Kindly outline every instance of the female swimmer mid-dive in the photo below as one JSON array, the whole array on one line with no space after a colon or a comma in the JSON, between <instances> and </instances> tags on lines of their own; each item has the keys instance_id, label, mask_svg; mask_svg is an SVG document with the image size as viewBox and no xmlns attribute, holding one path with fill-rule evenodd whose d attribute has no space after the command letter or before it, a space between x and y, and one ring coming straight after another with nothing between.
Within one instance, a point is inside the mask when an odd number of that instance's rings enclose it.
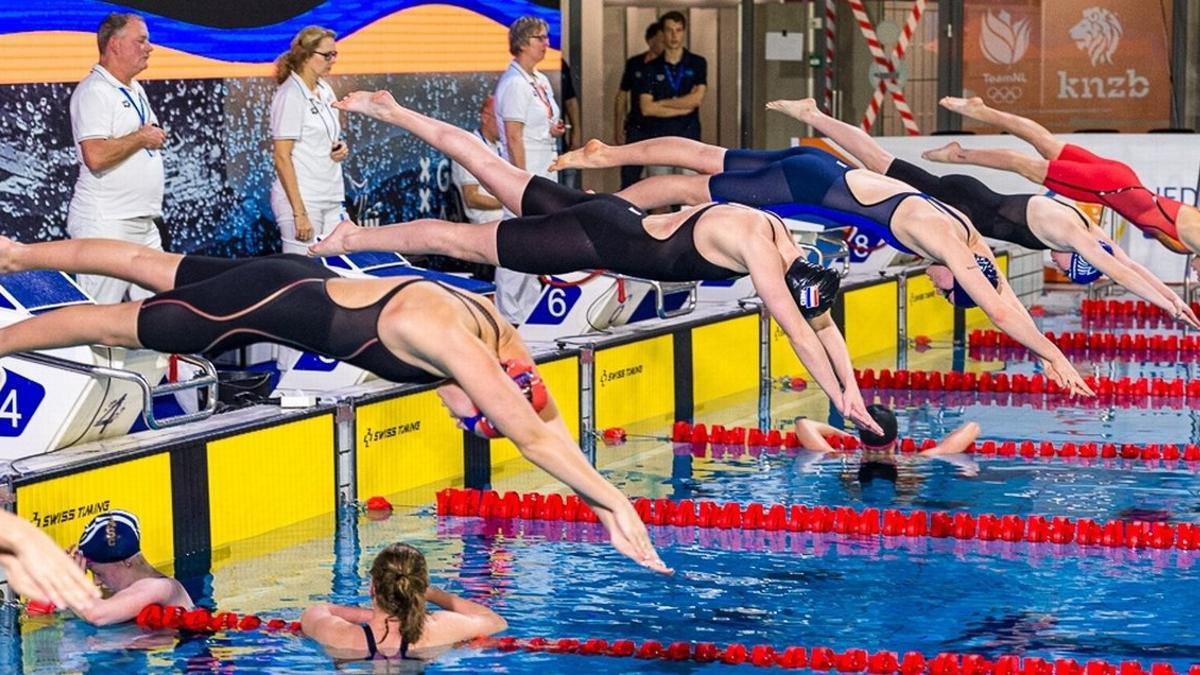
<instances>
[{"instance_id":1,"label":"female swimmer mid-dive","mask_svg":"<svg viewBox=\"0 0 1200 675\"><path fill-rule=\"evenodd\" d=\"M157 293L144 301L65 307L0 328L0 356L27 351L88 344L151 349L168 353L214 353L264 341L296 347L348 362L394 382L430 382L446 378L454 380L438 389L446 405L468 429L491 436L499 432L512 440L526 458L573 489L592 507L619 552L658 572L670 572L654 550L645 527L627 498L588 462L562 420L551 397L532 368L533 358L515 330L501 319L489 300L418 277L375 279L343 279L311 258L290 254L236 260L172 254L114 240L84 238L24 245L0 236L0 274L40 268L101 275L125 279Z\"/></svg>"},{"instance_id":2,"label":"female swimmer mid-dive","mask_svg":"<svg viewBox=\"0 0 1200 675\"><path fill-rule=\"evenodd\" d=\"M559 158L554 168L599 168L633 164L666 164L694 170L702 175L666 175L650 177L616 194L645 209L677 203L696 204L714 199L752 205L785 214L797 207L814 207L835 220L839 214L851 214L857 223L874 224L874 231L896 248L933 260L927 271L932 282L954 304L965 307L979 306L997 326L1040 357L1046 374L1074 394L1094 395L1061 351L1046 339L995 266L994 256L970 222L958 212L900 182L864 169L855 169L817 148L771 152L727 149L677 137L663 137L620 146L608 146L596 140Z\"/></svg>"},{"instance_id":3,"label":"female swimmer mid-dive","mask_svg":"<svg viewBox=\"0 0 1200 675\"><path fill-rule=\"evenodd\" d=\"M1104 275L1193 328L1200 328L1200 323L1185 302L1149 270L1129 257L1102 229L1074 205L1040 194L1000 194L989 189L975 177L958 174L936 176L889 153L861 128L839 121L821 112L812 99L797 101L774 101L767 108L789 115L823 133L870 170L903 182L963 212L984 237L1010 242L1034 250L1051 250L1051 258L1067 277L1078 284L1090 284Z\"/></svg>"},{"instance_id":4,"label":"female swimmer mid-dive","mask_svg":"<svg viewBox=\"0 0 1200 675\"><path fill-rule=\"evenodd\" d=\"M387 91L352 93L336 105L343 110L364 114L408 130L461 164L518 217L485 224L464 224L428 219L376 228L360 228L347 221L309 251L320 256L360 250L394 250L407 253L440 254L529 273L552 274L594 268L660 281L726 279L749 274L760 297L813 377L844 416L868 428L874 428L853 375L853 368L842 336L829 315L840 282L835 272L808 263L779 219L757 210L735 205L710 205L677 213L649 216L632 204L614 196L587 194L530 174L500 159L472 134L400 106Z\"/></svg>"},{"instance_id":5,"label":"female swimmer mid-dive","mask_svg":"<svg viewBox=\"0 0 1200 675\"><path fill-rule=\"evenodd\" d=\"M967 149L955 142L923 154L926 159L947 163L972 164L1014 172L1065 197L1079 201L1101 204L1113 210L1172 251L1183 254L1200 252L1200 209L1152 192L1143 185L1132 168L1118 161L1100 157L1081 147L1061 141L1045 128L1032 120L990 108L979 98L944 97L940 102L943 107L983 123L999 127L1032 145L1041 156L1035 157L1007 149Z\"/></svg>"}]
</instances>

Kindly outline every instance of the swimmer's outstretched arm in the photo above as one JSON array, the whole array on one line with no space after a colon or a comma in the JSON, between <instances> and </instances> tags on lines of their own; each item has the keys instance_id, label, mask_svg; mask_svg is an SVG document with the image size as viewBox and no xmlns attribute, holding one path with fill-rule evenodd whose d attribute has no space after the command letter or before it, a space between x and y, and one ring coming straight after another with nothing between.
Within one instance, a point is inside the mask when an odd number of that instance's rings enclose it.
<instances>
[{"instance_id":1,"label":"swimmer's outstretched arm","mask_svg":"<svg viewBox=\"0 0 1200 675\"><path fill-rule=\"evenodd\" d=\"M781 100L769 102L766 107L770 110L780 112L812 127L827 136L871 171L882 174L886 173L895 157L880 146L872 137L859 127L851 125L826 115L818 107L814 99L809 98L797 101Z\"/></svg>"},{"instance_id":2,"label":"swimmer's outstretched arm","mask_svg":"<svg viewBox=\"0 0 1200 675\"><path fill-rule=\"evenodd\" d=\"M826 437L835 436L850 437L851 435L842 430L821 422L801 417L797 417L794 422L795 431L802 447L808 450L820 453L832 453L836 451L828 442Z\"/></svg>"},{"instance_id":3,"label":"swimmer's outstretched arm","mask_svg":"<svg viewBox=\"0 0 1200 675\"><path fill-rule=\"evenodd\" d=\"M0 510L0 564L12 589L27 599L52 603L57 606L69 608L78 613L86 612L99 600L100 591L61 548L42 531L27 521L4 510Z\"/></svg>"},{"instance_id":4,"label":"swimmer's outstretched arm","mask_svg":"<svg viewBox=\"0 0 1200 675\"><path fill-rule=\"evenodd\" d=\"M654 549L645 526L626 497L614 486L602 477L586 459L578 445L563 438L562 434L538 417L513 382L498 364L495 352L491 352L478 337L464 330L430 331L428 322L394 322L381 329L381 338L394 344L401 344L416 359L453 378L498 430L514 443L525 458L565 484L590 503L598 505L597 516L608 529L613 547L639 564L662 573L671 573Z\"/></svg>"},{"instance_id":5,"label":"swimmer's outstretched arm","mask_svg":"<svg viewBox=\"0 0 1200 675\"><path fill-rule=\"evenodd\" d=\"M1042 359L1043 366L1047 375L1074 395L1095 396L1080 375L1059 349L1041 333L1002 275L998 288L994 288L980 270L973 253L995 259L985 245L978 241L971 249L956 245L933 242L929 252L948 267L960 285L997 327L1012 337Z\"/></svg>"},{"instance_id":6,"label":"swimmer's outstretched arm","mask_svg":"<svg viewBox=\"0 0 1200 675\"><path fill-rule=\"evenodd\" d=\"M923 456L940 456L960 454L966 451L978 437L980 433L980 426L975 422L967 422L953 431L945 437L934 447L918 452Z\"/></svg>"},{"instance_id":7,"label":"swimmer's outstretched arm","mask_svg":"<svg viewBox=\"0 0 1200 675\"><path fill-rule=\"evenodd\" d=\"M815 332L829 358L842 387L845 415L853 420L871 419L856 379L853 366L844 337L831 317L830 312L826 312L808 322ZM882 432L876 428L872 428L873 431Z\"/></svg>"},{"instance_id":8,"label":"swimmer's outstretched arm","mask_svg":"<svg viewBox=\"0 0 1200 675\"><path fill-rule=\"evenodd\" d=\"M1109 243L1113 248L1112 255L1103 249L1096 240L1102 236L1099 228L1084 230L1074 227L1068 236L1072 249L1114 282L1166 312L1174 318L1187 324L1193 328L1200 328L1195 316L1179 296L1168 288L1150 272L1127 256L1115 242Z\"/></svg>"},{"instance_id":9,"label":"swimmer's outstretched arm","mask_svg":"<svg viewBox=\"0 0 1200 675\"><path fill-rule=\"evenodd\" d=\"M682 137L667 136L639 141L623 145L608 145L596 139L589 140L584 147L562 154L549 166L552 171L576 168L607 168L629 165L657 165L678 167L709 175L719 173L724 170L725 148Z\"/></svg>"}]
</instances>

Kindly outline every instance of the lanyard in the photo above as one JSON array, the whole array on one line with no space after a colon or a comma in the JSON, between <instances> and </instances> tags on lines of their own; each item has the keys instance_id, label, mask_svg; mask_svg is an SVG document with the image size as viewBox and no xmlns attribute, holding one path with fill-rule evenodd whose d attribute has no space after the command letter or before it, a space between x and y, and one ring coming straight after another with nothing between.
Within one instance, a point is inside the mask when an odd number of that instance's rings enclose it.
<instances>
[{"instance_id":1,"label":"lanyard","mask_svg":"<svg viewBox=\"0 0 1200 675\"><path fill-rule=\"evenodd\" d=\"M320 97L320 87L318 83L318 91L314 92L308 89L300 76L293 71L292 76L296 78L298 85L311 105L310 113L318 116L332 144L336 146L340 134L339 123L336 115ZM326 120L325 113L328 109L333 123L332 127Z\"/></svg>"},{"instance_id":2,"label":"lanyard","mask_svg":"<svg viewBox=\"0 0 1200 675\"><path fill-rule=\"evenodd\" d=\"M512 65L516 67L520 74L530 85L538 99L542 103L546 110L548 120L553 122L554 118L554 112L552 104L535 77L530 76L514 61Z\"/></svg>"},{"instance_id":3,"label":"lanyard","mask_svg":"<svg viewBox=\"0 0 1200 675\"><path fill-rule=\"evenodd\" d=\"M666 76L667 82L671 88L673 93L678 94L680 93L684 78L686 74L686 70L682 59L675 67L676 69L673 75L671 65L664 60L664 64L663 69Z\"/></svg>"},{"instance_id":4,"label":"lanyard","mask_svg":"<svg viewBox=\"0 0 1200 675\"><path fill-rule=\"evenodd\" d=\"M119 85L117 88L137 114L139 119L140 125L144 126L147 122L147 113L149 112L148 103L139 92L136 102L128 89ZM153 153L148 147L145 150L148 156L153 157Z\"/></svg>"}]
</instances>

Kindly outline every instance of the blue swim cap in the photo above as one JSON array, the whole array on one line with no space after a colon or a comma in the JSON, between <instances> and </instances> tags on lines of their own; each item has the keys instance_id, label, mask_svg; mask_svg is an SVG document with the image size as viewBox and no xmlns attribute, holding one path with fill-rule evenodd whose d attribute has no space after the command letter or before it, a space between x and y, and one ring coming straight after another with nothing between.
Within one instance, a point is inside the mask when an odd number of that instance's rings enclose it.
<instances>
[{"instance_id":1,"label":"blue swim cap","mask_svg":"<svg viewBox=\"0 0 1200 675\"><path fill-rule=\"evenodd\" d=\"M944 293L945 297L957 307L968 308L976 307L977 304L959 283L956 277L953 286ZM999 273L991 259L975 254L975 259L981 271L994 288L998 288L999 282Z\"/></svg>"},{"instance_id":2,"label":"blue swim cap","mask_svg":"<svg viewBox=\"0 0 1200 675\"><path fill-rule=\"evenodd\" d=\"M1077 252L1072 252L1070 259L1070 263L1068 268L1063 272L1073 283L1085 285L1092 283L1101 277L1103 273L1084 258ZM1112 247L1107 242L1099 241L1100 246L1111 255Z\"/></svg>"},{"instance_id":3,"label":"blue swim cap","mask_svg":"<svg viewBox=\"0 0 1200 675\"><path fill-rule=\"evenodd\" d=\"M89 561L99 563L109 563L123 561L140 552L140 525L136 515L122 510L114 510L96 517L86 526L80 538L78 546L80 551Z\"/></svg>"}]
</instances>

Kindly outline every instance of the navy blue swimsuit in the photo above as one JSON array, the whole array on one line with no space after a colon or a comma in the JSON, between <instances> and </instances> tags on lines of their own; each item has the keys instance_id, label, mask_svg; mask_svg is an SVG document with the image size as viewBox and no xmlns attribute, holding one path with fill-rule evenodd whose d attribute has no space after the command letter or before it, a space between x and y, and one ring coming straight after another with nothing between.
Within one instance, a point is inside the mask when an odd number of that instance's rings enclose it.
<instances>
[{"instance_id":1,"label":"navy blue swimsuit","mask_svg":"<svg viewBox=\"0 0 1200 675\"><path fill-rule=\"evenodd\" d=\"M935 199L916 191L899 193L874 204L864 204L853 195L845 179L845 174L854 168L842 162L833 155L817 148L801 146L779 151L730 150L725 154L724 171L709 178L709 190L713 200L739 203L764 209L783 217L807 214L816 215L857 227L875 235L902 252L916 254L896 238L891 229L892 218L900 203L911 196L924 199L949 215L955 215Z\"/></svg>"}]
</instances>

